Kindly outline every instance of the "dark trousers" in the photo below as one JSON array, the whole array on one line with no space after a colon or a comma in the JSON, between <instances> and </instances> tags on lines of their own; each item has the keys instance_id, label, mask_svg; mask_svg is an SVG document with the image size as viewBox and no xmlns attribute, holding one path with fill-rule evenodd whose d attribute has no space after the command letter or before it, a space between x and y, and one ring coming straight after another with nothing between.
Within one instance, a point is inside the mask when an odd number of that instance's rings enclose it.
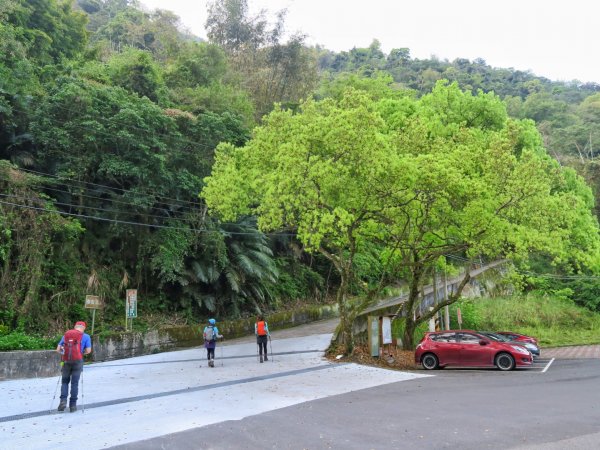
<instances>
[{"instance_id":1,"label":"dark trousers","mask_svg":"<svg viewBox=\"0 0 600 450\"><path fill-rule=\"evenodd\" d=\"M69 383L71 384L70 399L70 405L75 405L78 398L78 392L79 382L83 369L83 359L82 361L68 362L64 362L62 369L62 378L61 395L60 397L61 401L66 401L67 397L68 397Z\"/></svg>"},{"instance_id":2,"label":"dark trousers","mask_svg":"<svg viewBox=\"0 0 600 450\"><path fill-rule=\"evenodd\" d=\"M215 349L214 347L212 348L207 348L207 358L208 360L215 359Z\"/></svg>"},{"instance_id":3,"label":"dark trousers","mask_svg":"<svg viewBox=\"0 0 600 450\"><path fill-rule=\"evenodd\" d=\"M268 336L266 335L258 335L257 338L257 343L259 347L259 351L260 355L263 355L263 351L264 349L264 354L267 355L267 346Z\"/></svg>"}]
</instances>

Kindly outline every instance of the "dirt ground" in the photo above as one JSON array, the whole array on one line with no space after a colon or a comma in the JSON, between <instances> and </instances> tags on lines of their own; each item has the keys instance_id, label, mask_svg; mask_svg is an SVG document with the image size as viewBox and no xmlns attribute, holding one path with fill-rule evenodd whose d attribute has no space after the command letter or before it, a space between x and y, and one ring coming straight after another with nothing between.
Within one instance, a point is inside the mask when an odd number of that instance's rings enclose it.
<instances>
[{"instance_id":1,"label":"dirt ground","mask_svg":"<svg viewBox=\"0 0 600 450\"><path fill-rule=\"evenodd\" d=\"M419 368L414 362L414 351L407 351L392 346L386 347L381 357L371 357L368 346L356 346L352 355L338 358L343 352L330 352L326 357L335 362L355 362L355 363L398 370L415 370Z\"/></svg>"}]
</instances>

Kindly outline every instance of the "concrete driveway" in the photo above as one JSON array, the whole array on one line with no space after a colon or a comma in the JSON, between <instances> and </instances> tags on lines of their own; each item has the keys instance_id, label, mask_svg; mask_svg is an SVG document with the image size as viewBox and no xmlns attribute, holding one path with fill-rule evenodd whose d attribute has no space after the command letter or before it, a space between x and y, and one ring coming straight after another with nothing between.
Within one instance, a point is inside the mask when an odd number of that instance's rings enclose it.
<instances>
[{"instance_id":1,"label":"concrete driveway","mask_svg":"<svg viewBox=\"0 0 600 450\"><path fill-rule=\"evenodd\" d=\"M80 388L79 412L56 413L58 377L7 381L0 382L0 432L2 449L51 449L82 445L87 449L105 448L247 417L327 397L387 384L429 376L421 373L407 373L351 364L332 364L322 356L331 339L331 332L315 334L320 331L334 329L336 321L327 321L294 330L286 330L273 333L271 361L264 363L257 362L255 340L251 337L228 342L216 350L216 367L208 368L205 349L198 348L89 365L85 367Z\"/></svg>"}]
</instances>

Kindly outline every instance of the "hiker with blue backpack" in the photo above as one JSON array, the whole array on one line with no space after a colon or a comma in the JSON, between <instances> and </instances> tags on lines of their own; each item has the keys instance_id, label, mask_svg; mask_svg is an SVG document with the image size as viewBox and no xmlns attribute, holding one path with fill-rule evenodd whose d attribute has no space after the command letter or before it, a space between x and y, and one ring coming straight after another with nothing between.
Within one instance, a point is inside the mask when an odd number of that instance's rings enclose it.
<instances>
[{"instance_id":1,"label":"hiker with blue backpack","mask_svg":"<svg viewBox=\"0 0 600 450\"><path fill-rule=\"evenodd\" d=\"M75 412L77 409L79 382L83 369L83 356L92 352L90 335L85 333L86 323L81 320L75 323L74 329L67 331L58 344L56 351L61 354L62 376L62 381L60 401L57 411L65 411L69 389L69 384L71 385L69 405L70 412Z\"/></svg>"},{"instance_id":2,"label":"hiker with blue backpack","mask_svg":"<svg viewBox=\"0 0 600 450\"><path fill-rule=\"evenodd\" d=\"M212 318L208 320L208 325L204 329L203 333L204 341L204 345L207 350L207 355L208 363L209 367L214 367L215 350L216 346L216 342L218 338L223 338L223 336L219 334L219 330L216 326L216 320Z\"/></svg>"}]
</instances>

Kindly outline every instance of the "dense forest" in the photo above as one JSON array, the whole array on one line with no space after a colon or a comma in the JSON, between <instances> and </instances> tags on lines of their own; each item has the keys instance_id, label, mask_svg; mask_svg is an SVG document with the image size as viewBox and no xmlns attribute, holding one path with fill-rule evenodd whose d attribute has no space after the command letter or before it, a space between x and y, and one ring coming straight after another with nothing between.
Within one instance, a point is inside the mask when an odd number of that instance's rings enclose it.
<instances>
[{"instance_id":1,"label":"dense forest","mask_svg":"<svg viewBox=\"0 0 600 450\"><path fill-rule=\"evenodd\" d=\"M521 286L570 291L569 298L600 311L593 278L600 266L597 219L589 213L595 204L592 193L600 192L600 167L595 150L600 139L600 84L555 82L528 72L489 67L483 60L418 60L405 47L382 53L379 43L338 53L306 45L302 34L286 35L284 11L270 21L264 12L251 17L246 0L217 0L209 3L206 42L182 30L177 16L166 10L147 11L135 0L3 0L0 4L0 324L3 329L49 334L86 315L82 304L86 294L100 295L105 303L99 329L108 329L122 322L126 288L138 288L140 314L146 324L183 323L214 315L231 318L292 307L299 302L328 302L341 294L373 299L387 286L410 285L419 266L417 285L428 276L421 264L449 266L456 261L443 257L510 256L521 270ZM303 197L294 181L310 176L336 181L331 211L373 204L388 212L407 199L384 190L396 188L391 179L407 179L417 198L425 188L403 174L413 170L421 174L442 166L461 160L481 177L465 171L451 176L475 180L470 185L455 183L445 208L425 235L439 237L440 226L456 233L433 251L411 233L409 246L397 213L384 216L389 231L374 230L372 221L356 223L359 233L343 245L339 236L312 227L314 223L279 218L315 200ZM312 173L297 160L292 165L278 152L292 141L327 150L367 123L373 124L371 140L362 141L348 166ZM524 203L494 224L494 233L506 240L488 238L490 229L456 227L450 219L463 222L485 211L459 207L474 194L480 203L521 194L528 182L538 203ZM421 254L424 259L407 267L390 255L390 242L406 253ZM484 167L487 157L513 160L510 174ZM290 183L276 184L266 179L266 169L286 170ZM426 147L419 159L395 158ZM378 168L366 175L350 163ZM492 155L494 141L509 153ZM456 234L479 236L457 244ZM373 188L373 176L382 182L382 191ZM518 226L519 240L505 225ZM347 117L347 122L329 121L330 117ZM514 190L500 188L510 179ZM553 226L543 225L552 216Z\"/></svg>"}]
</instances>

